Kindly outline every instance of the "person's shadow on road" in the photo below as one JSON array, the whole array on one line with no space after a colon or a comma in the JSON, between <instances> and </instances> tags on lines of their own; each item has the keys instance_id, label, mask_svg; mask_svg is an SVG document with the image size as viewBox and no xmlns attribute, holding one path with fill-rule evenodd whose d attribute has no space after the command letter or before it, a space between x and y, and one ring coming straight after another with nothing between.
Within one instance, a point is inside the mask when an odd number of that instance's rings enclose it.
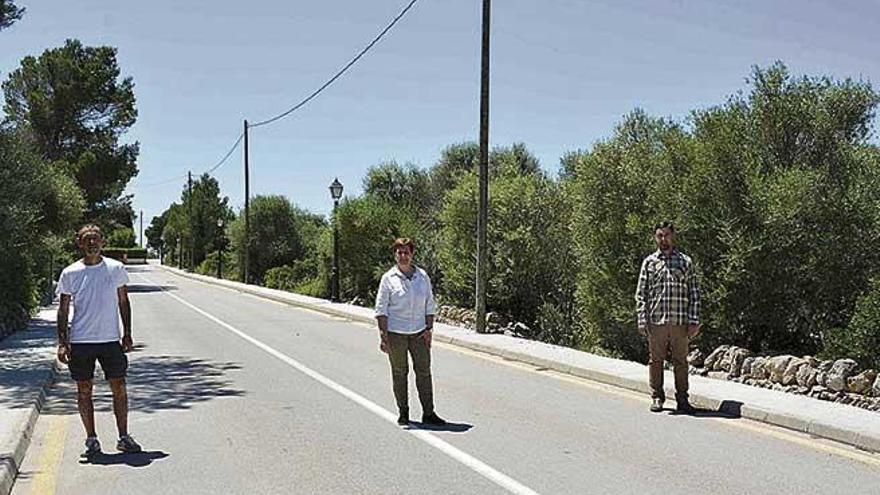
<instances>
[{"instance_id":1,"label":"person's shadow on road","mask_svg":"<svg viewBox=\"0 0 880 495\"><path fill-rule=\"evenodd\" d=\"M693 412L688 413L671 410L670 415L683 415L701 418L713 418L738 419L742 417L741 410L743 403L738 401L723 400L717 410L708 409L706 408L694 407Z\"/></svg>"},{"instance_id":2,"label":"person's shadow on road","mask_svg":"<svg viewBox=\"0 0 880 495\"><path fill-rule=\"evenodd\" d=\"M465 423L460 423L448 422L443 425L432 425L419 422L411 422L407 429L416 429L440 432L445 432L464 433L471 429L473 425Z\"/></svg>"},{"instance_id":3,"label":"person's shadow on road","mask_svg":"<svg viewBox=\"0 0 880 495\"><path fill-rule=\"evenodd\" d=\"M144 451L136 453L115 453L111 454L102 452L95 455L89 458L84 458L80 459L80 464L103 465L107 466L112 465L127 465L131 467L145 467L150 465L153 461L166 458L169 454L159 451Z\"/></svg>"}]
</instances>

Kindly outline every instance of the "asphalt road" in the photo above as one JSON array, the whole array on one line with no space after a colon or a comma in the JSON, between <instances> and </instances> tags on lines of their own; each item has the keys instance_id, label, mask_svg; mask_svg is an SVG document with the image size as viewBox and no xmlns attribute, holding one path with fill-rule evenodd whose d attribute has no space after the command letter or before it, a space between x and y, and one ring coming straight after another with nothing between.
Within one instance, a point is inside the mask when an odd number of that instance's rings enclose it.
<instances>
[{"instance_id":1,"label":"asphalt road","mask_svg":"<svg viewBox=\"0 0 880 495\"><path fill-rule=\"evenodd\" d=\"M142 454L117 455L109 391L103 380L96 383L98 432L106 453L85 464L79 458L85 436L75 406L74 387L65 374L52 389L12 494L281 494L411 494L569 493L574 494L679 494L880 493L880 457L791 432L717 414L693 416L649 413L645 396L436 343L432 352L437 412L452 423L444 429L398 427L387 358L379 352L376 331L371 327L185 279L151 267L130 269L136 351L129 356L130 431L146 450ZM421 417L414 385L410 397L413 420Z\"/></svg>"}]
</instances>

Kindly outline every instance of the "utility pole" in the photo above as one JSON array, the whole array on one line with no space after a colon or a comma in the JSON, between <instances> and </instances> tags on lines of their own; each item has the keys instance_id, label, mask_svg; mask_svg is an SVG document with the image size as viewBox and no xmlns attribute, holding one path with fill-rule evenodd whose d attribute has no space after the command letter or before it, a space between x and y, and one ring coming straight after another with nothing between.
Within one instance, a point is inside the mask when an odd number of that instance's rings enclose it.
<instances>
[{"instance_id":1,"label":"utility pole","mask_svg":"<svg viewBox=\"0 0 880 495\"><path fill-rule=\"evenodd\" d=\"M249 262L250 240L249 213L249 147L248 122L245 118L244 123L244 172L245 194L245 225L244 268L244 284L249 283Z\"/></svg>"},{"instance_id":2,"label":"utility pole","mask_svg":"<svg viewBox=\"0 0 880 495\"><path fill-rule=\"evenodd\" d=\"M490 27L490 0L483 0L482 23L481 87L480 100L480 141L479 164L479 207L477 227L477 257L475 298L476 302L476 331L483 334L486 329L487 243L488 197L489 98Z\"/></svg>"},{"instance_id":3,"label":"utility pole","mask_svg":"<svg viewBox=\"0 0 880 495\"><path fill-rule=\"evenodd\" d=\"M194 247L194 240L195 226L193 220L193 208L192 185L192 176L191 171L188 174L188 182L189 222L190 226L189 245L189 267L190 271L194 271L194 253L193 255Z\"/></svg>"},{"instance_id":4,"label":"utility pole","mask_svg":"<svg viewBox=\"0 0 880 495\"><path fill-rule=\"evenodd\" d=\"M140 242L140 248L144 249L143 228L143 210L140 210L140 238L139 236Z\"/></svg>"}]
</instances>

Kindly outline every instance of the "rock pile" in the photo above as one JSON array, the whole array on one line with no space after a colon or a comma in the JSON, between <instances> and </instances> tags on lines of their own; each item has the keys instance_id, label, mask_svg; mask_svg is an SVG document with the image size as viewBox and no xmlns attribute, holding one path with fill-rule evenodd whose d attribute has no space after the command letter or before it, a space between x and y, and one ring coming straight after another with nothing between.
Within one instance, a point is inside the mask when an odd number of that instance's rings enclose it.
<instances>
[{"instance_id":1,"label":"rock pile","mask_svg":"<svg viewBox=\"0 0 880 495\"><path fill-rule=\"evenodd\" d=\"M487 333L511 335L517 337L534 338L532 329L523 323L514 321L502 313L494 312L488 312L486 315L486 327ZM475 311L468 309L445 305L441 305L438 309L436 317L439 322L463 327L471 329L475 329L476 323L476 318Z\"/></svg>"},{"instance_id":2,"label":"rock pile","mask_svg":"<svg viewBox=\"0 0 880 495\"><path fill-rule=\"evenodd\" d=\"M747 349L723 344L706 356L699 350L692 351L688 357L691 373L719 379L725 379L755 386L810 396L815 398L852 405L874 411L880 411L880 377L874 369L860 370L858 365L853 359L821 360L811 356L796 357L791 355L765 356L755 356Z\"/></svg>"}]
</instances>

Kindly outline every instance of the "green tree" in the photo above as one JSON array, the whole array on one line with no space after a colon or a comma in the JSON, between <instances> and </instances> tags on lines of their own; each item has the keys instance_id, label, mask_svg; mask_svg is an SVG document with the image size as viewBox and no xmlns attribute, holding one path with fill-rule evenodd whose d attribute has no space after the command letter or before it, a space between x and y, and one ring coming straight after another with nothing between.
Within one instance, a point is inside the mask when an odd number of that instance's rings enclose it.
<instances>
[{"instance_id":1,"label":"green tree","mask_svg":"<svg viewBox=\"0 0 880 495\"><path fill-rule=\"evenodd\" d=\"M147 247L163 253L165 249L164 241L162 235L169 214L169 210L165 210L161 215L153 217L150 224L145 231L145 236L147 240Z\"/></svg>"},{"instance_id":2,"label":"green tree","mask_svg":"<svg viewBox=\"0 0 880 495\"><path fill-rule=\"evenodd\" d=\"M308 215L290 203L288 199L279 195L255 196L250 202L250 228L249 275L255 283L262 284L266 271L271 268L284 266L304 257L306 253L301 227L301 217ZM244 212L236 220L231 223L229 231L232 246L237 255L238 265L243 273L246 238Z\"/></svg>"},{"instance_id":3,"label":"green tree","mask_svg":"<svg viewBox=\"0 0 880 495\"><path fill-rule=\"evenodd\" d=\"M75 223L79 220L83 203L81 194L71 178L55 167L42 161L14 131L0 128L0 233L0 249L4 254L4 260L0 267L0 336L25 324L37 302L40 291L45 290L50 279L65 261L70 261L70 256L64 254L63 246L70 244Z\"/></svg>"},{"instance_id":4,"label":"green tree","mask_svg":"<svg viewBox=\"0 0 880 495\"><path fill-rule=\"evenodd\" d=\"M137 173L136 160L138 153L138 143L121 144L119 139L135 122L137 116L132 78L119 79L120 71L116 58L116 49L111 47L85 47L77 40L67 40L64 46L47 50L38 58L30 56L23 59L19 68L12 72L4 83L6 121L29 137L46 161L64 163L83 191L86 201L86 220L103 222L105 227L131 227L130 199L120 198L127 183ZM121 208L123 214L105 211ZM107 221L115 221L117 225L106 225Z\"/></svg>"},{"instance_id":5,"label":"green tree","mask_svg":"<svg viewBox=\"0 0 880 495\"><path fill-rule=\"evenodd\" d=\"M127 228L120 228L110 232L106 237L107 247L124 248L131 248L136 247L136 237L133 229Z\"/></svg>"},{"instance_id":6,"label":"green tree","mask_svg":"<svg viewBox=\"0 0 880 495\"><path fill-rule=\"evenodd\" d=\"M188 187L184 187L181 198L181 202L186 214L187 220L190 224L189 230L192 235L192 244L184 247L188 250L192 248L192 256L195 265L199 265L204 260L208 253L216 249L219 236L217 221L222 219L228 225L232 216L228 203L228 197L221 197L218 181L206 173L199 178L193 181L191 193Z\"/></svg>"},{"instance_id":7,"label":"green tree","mask_svg":"<svg viewBox=\"0 0 880 495\"><path fill-rule=\"evenodd\" d=\"M422 266L420 245L423 234L422 226L417 219L413 210L396 206L386 201L370 196L364 196L359 198L343 200L337 211L336 220L339 229L340 261L340 291L343 298L348 299L359 297L366 303L374 300L379 281L383 273L395 263L390 249L396 237L412 237L416 243L416 264ZM332 243L328 243L325 249L332 249Z\"/></svg>"},{"instance_id":8,"label":"green tree","mask_svg":"<svg viewBox=\"0 0 880 495\"><path fill-rule=\"evenodd\" d=\"M0 31L11 26L16 21L21 19L21 17L25 11L25 8L17 8L13 0L0 0Z\"/></svg>"},{"instance_id":9,"label":"green tree","mask_svg":"<svg viewBox=\"0 0 880 495\"><path fill-rule=\"evenodd\" d=\"M879 238L877 211L880 206L880 162L875 148L866 141L879 97L867 83L791 76L782 64L754 70L751 92L732 97L722 105L693 113L687 129L677 123L649 117L639 110L623 119L613 136L575 159L574 172L567 181L575 206L572 228L579 261L578 305L594 344L621 356L644 359L643 342L636 336L632 293L641 259L653 250L650 227L661 218L677 222L679 243L697 262L702 275L704 332L701 345L732 343L760 352L816 353L833 329L845 327L852 317L856 301L880 266L875 244Z\"/></svg>"},{"instance_id":10,"label":"green tree","mask_svg":"<svg viewBox=\"0 0 880 495\"><path fill-rule=\"evenodd\" d=\"M499 311L533 327L532 338L543 338L559 343L576 344L578 329L573 326L574 259L567 227L569 211L561 186L539 173L521 174L517 173L492 179L490 187L489 223L487 227L488 257L487 307L491 311ZM439 259L444 276L444 294L460 306L471 307L474 303L474 291L476 246L475 235L477 212L477 179L471 174L447 195L444 208L440 216L443 227L440 237ZM544 305L552 306L562 317L552 325L547 317L544 321L546 328L537 327L539 313ZM552 310L548 307L543 310L549 314Z\"/></svg>"},{"instance_id":11,"label":"green tree","mask_svg":"<svg viewBox=\"0 0 880 495\"><path fill-rule=\"evenodd\" d=\"M427 173L410 164L402 166L392 160L370 168L363 181L364 194L403 208L411 208L420 212L426 212L431 204L430 178Z\"/></svg>"},{"instance_id":12,"label":"green tree","mask_svg":"<svg viewBox=\"0 0 880 495\"><path fill-rule=\"evenodd\" d=\"M190 223L187 216L187 213L181 204L177 203L172 203L163 215L166 215L166 220L162 232L162 242L165 248L166 263L182 265L182 257L184 257L184 247L189 246L190 230Z\"/></svg>"}]
</instances>

